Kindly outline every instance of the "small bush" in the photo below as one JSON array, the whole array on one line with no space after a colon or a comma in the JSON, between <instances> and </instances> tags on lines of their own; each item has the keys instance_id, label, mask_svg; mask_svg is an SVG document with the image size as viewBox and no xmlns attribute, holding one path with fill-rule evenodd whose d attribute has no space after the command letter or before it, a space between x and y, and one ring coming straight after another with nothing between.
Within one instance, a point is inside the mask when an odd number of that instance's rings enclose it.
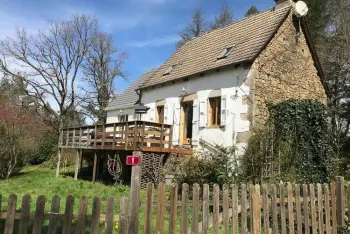
<instances>
[{"instance_id":1,"label":"small bush","mask_svg":"<svg viewBox=\"0 0 350 234\"><path fill-rule=\"evenodd\" d=\"M193 156L191 156L181 159L177 170L175 174L175 179L179 184L186 183L190 185L197 183L201 185L206 184L211 184L209 185L217 184L221 186L224 184L229 184L237 182L237 164L234 147L226 147L215 145L212 151L203 150L198 152Z\"/></svg>"},{"instance_id":2,"label":"small bush","mask_svg":"<svg viewBox=\"0 0 350 234\"><path fill-rule=\"evenodd\" d=\"M30 163L33 164L40 164L48 160L53 156L56 151L57 153L58 134L54 132L50 131L49 131L42 134L39 139L39 146L37 150L34 155L30 158Z\"/></svg>"},{"instance_id":3,"label":"small bush","mask_svg":"<svg viewBox=\"0 0 350 234\"><path fill-rule=\"evenodd\" d=\"M61 167L63 171L64 169L75 165L76 159L76 151L74 150L68 149L64 149L62 150L61 163ZM43 167L46 167L51 169L55 169L57 165L58 159L57 150L50 159L42 164Z\"/></svg>"}]
</instances>

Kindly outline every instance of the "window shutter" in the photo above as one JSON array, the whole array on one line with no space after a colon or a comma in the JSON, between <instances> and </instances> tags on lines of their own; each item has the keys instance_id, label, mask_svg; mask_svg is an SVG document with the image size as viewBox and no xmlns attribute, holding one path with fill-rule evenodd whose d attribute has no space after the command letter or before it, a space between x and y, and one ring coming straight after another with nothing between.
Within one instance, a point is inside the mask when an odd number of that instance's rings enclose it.
<instances>
[{"instance_id":1,"label":"window shutter","mask_svg":"<svg viewBox=\"0 0 350 234\"><path fill-rule=\"evenodd\" d=\"M199 127L206 127L207 125L207 100L200 100L200 104L199 109L200 113L199 118Z\"/></svg>"},{"instance_id":2,"label":"window shutter","mask_svg":"<svg viewBox=\"0 0 350 234\"><path fill-rule=\"evenodd\" d=\"M179 139L180 121L180 112L181 110L180 103L175 103L174 107L173 124L173 137L172 144L174 145L178 145L179 143Z\"/></svg>"},{"instance_id":3,"label":"window shutter","mask_svg":"<svg viewBox=\"0 0 350 234\"><path fill-rule=\"evenodd\" d=\"M150 113L149 120L151 122L155 122L155 106L151 106L149 112Z\"/></svg>"},{"instance_id":4,"label":"window shutter","mask_svg":"<svg viewBox=\"0 0 350 234\"><path fill-rule=\"evenodd\" d=\"M169 104L165 104L164 107L164 123L167 124L172 124L167 121L169 120L168 117L169 113L168 112L168 108Z\"/></svg>"},{"instance_id":5,"label":"window shutter","mask_svg":"<svg viewBox=\"0 0 350 234\"><path fill-rule=\"evenodd\" d=\"M222 95L224 96L221 96L221 107L220 120L220 124L221 126L225 126L226 124L227 106L226 108L227 100L226 95Z\"/></svg>"},{"instance_id":6,"label":"window shutter","mask_svg":"<svg viewBox=\"0 0 350 234\"><path fill-rule=\"evenodd\" d=\"M150 115L149 111L146 112L148 113L142 114L142 120L145 121L149 121L149 115Z\"/></svg>"},{"instance_id":7,"label":"window shutter","mask_svg":"<svg viewBox=\"0 0 350 234\"><path fill-rule=\"evenodd\" d=\"M199 143L198 135L199 133L199 102L198 100L194 100L193 103L193 118L192 135L192 144L194 145L198 145Z\"/></svg>"}]
</instances>

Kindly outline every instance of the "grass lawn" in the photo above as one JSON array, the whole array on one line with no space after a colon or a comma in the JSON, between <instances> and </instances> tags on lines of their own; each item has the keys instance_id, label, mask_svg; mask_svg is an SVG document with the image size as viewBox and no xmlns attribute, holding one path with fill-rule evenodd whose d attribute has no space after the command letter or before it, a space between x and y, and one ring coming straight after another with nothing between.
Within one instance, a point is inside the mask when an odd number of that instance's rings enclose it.
<instances>
[{"instance_id":1,"label":"grass lawn","mask_svg":"<svg viewBox=\"0 0 350 234\"><path fill-rule=\"evenodd\" d=\"M53 196L57 195L61 197L61 212L64 211L65 198L69 195L75 196L75 204L74 208L75 214L78 210L79 197L85 196L89 199L88 213L91 213L92 205L92 199L98 195L102 201L102 212L105 211L105 205L107 198L111 196L115 198L117 202L116 201L117 210L119 210L119 199L124 196L129 197L130 190L128 186L107 186L101 183L94 183L82 180L75 181L70 177L66 177L62 176L58 178L55 177L55 172L52 170L38 166L31 166L24 169L18 174L13 176L6 180L0 181L0 192L3 198L2 206L4 210L7 206L7 199L9 195L13 194L17 195L18 202L16 207L20 208L20 201L23 195L28 194L32 197L31 211L32 209L34 211L35 206L34 202L38 195L45 195L47 199L45 210L49 211L50 207L50 203Z\"/></svg>"},{"instance_id":2,"label":"grass lawn","mask_svg":"<svg viewBox=\"0 0 350 234\"><path fill-rule=\"evenodd\" d=\"M2 211L7 211L7 203L9 195L13 194L17 195L17 211L20 211L21 206L21 202L23 195L28 194L31 196L31 212L35 212L35 208L36 200L39 195L46 195L45 213L50 211L52 197L57 195L61 198L60 205L60 213L64 213L65 200L68 195L74 196L74 214L78 214L79 201L80 197L85 196L88 198L88 214L91 214L92 210L92 204L93 198L97 196L101 198L101 213L104 214L106 209L106 204L107 198L112 196L116 199L115 204L115 214L119 214L119 199L124 196L129 197L130 190L128 186L107 186L101 183L93 183L88 181L80 180L76 181L69 177L62 176L58 178L55 177L55 171L47 168L43 168L39 166L31 166L24 169L19 173L6 180L0 181L0 193L2 197L2 205L0 206ZM145 192L141 190L141 199L145 201ZM3 219L0 223L0 233L3 233Z\"/></svg>"},{"instance_id":3,"label":"grass lawn","mask_svg":"<svg viewBox=\"0 0 350 234\"><path fill-rule=\"evenodd\" d=\"M129 198L130 188L122 185L116 186L106 185L97 182L93 183L88 181L80 180L75 181L71 176L61 176L58 178L55 177L55 171L50 169L37 166L31 166L24 169L19 173L6 180L0 181L0 193L2 196L2 202L1 211L7 211L7 202L9 195L13 194L17 195L17 213L21 208L21 202L23 195L28 194L31 196L31 212L34 213L35 211L36 200L39 195L46 195L45 213L50 211L52 197L57 195L61 198L60 205L60 213L64 213L65 199L69 194L75 198L74 203L74 214L78 214L79 202L80 197L85 196L88 198L88 208L87 214L91 216L93 198L97 196L101 198L101 213L104 214L106 209L106 204L107 198L111 196L115 198L115 214L119 215L119 201L121 197L125 196ZM144 223L144 208L140 208L139 219L139 233L143 233ZM169 223L169 206L165 213L164 231L167 232ZM180 231L181 208L178 206L177 225L177 232ZM156 224L156 209L154 206L153 211L152 227L154 231ZM141 201L145 201L146 195L145 190L141 190ZM4 227L4 220L0 220L0 233L3 233ZM47 233L47 229L48 221L44 221L43 233ZM188 208L189 225L191 225L191 208ZM153 201L157 202L157 189L155 188ZM86 222L87 233L90 233L90 223ZM100 224L100 233L103 233L104 222ZM169 198L169 187L166 190L166 198ZM58 233L59 233L63 224L59 222ZM73 221L73 227L72 234L75 230L76 222ZM18 220L15 225L15 229L18 229ZM28 227L32 229L32 220ZM27 233L32 233L31 230Z\"/></svg>"}]
</instances>

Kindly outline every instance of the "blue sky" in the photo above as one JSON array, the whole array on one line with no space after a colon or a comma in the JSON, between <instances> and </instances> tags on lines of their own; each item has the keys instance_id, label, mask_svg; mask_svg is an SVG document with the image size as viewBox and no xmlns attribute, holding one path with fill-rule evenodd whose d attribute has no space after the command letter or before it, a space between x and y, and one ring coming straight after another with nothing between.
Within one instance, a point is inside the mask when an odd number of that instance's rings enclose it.
<instances>
[{"instance_id":1,"label":"blue sky","mask_svg":"<svg viewBox=\"0 0 350 234\"><path fill-rule=\"evenodd\" d=\"M112 34L116 46L127 53L128 57L125 63L124 70L127 76L127 80L117 79L115 85L118 91L122 91L134 80L146 70L159 66L176 50L174 45L178 38L178 34L190 19L192 12L199 4L210 21L220 12L220 8L224 0L0 0L0 39L4 39L8 36L11 36L17 27L25 27L30 33L34 33L39 29L44 28L46 20L60 20L69 19L72 14L77 13L83 13L97 17L102 31ZM274 6L275 2L272 0L225 0L230 5L236 19L241 19L247 10L252 4L256 5L259 10L264 10Z\"/></svg>"}]
</instances>

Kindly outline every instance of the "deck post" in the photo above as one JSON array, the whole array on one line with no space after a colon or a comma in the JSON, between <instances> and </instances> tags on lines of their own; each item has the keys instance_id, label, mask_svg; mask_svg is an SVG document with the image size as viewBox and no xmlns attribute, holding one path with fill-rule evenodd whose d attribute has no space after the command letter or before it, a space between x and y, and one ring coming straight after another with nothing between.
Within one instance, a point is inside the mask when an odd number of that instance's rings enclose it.
<instances>
[{"instance_id":1,"label":"deck post","mask_svg":"<svg viewBox=\"0 0 350 234\"><path fill-rule=\"evenodd\" d=\"M142 152L138 151L134 151L132 155L137 155L141 157L140 163L141 164L136 166L132 166L131 185L130 197L131 197L130 213L129 220L130 220L128 229L128 233L138 233L139 214L140 202L140 198L141 178L141 172L142 156Z\"/></svg>"},{"instance_id":2,"label":"deck post","mask_svg":"<svg viewBox=\"0 0 350 234\"><path fill-rule=\"evenodd\" d=\"M61 156L61 148L58 148L58 158L56 172L56 177L60 176L59 175L60 170Z\"/></svg>"},{"instance_id":3,"label":"deck post","mask_svg":"<svg viewBox=\"0 0 350 234\"><path fill-rule=\"evenodd\" d=\"M94 158L93 171L92 182L94 183L96 180L96 176L97 162L97 154L95 150L94 154Z\"/></svg>"},{"instance_id":4,"label":"deck post","mask_svg":"<svg viewBox=\"0 0 350 234\"><path fill-rule=\"evenodd\" d=\"M76 158L75 169L74 180L77 180L78 178L78 173L80 165L80 152L79 148L76 152Z\"/></svg>"}]
</instances>

